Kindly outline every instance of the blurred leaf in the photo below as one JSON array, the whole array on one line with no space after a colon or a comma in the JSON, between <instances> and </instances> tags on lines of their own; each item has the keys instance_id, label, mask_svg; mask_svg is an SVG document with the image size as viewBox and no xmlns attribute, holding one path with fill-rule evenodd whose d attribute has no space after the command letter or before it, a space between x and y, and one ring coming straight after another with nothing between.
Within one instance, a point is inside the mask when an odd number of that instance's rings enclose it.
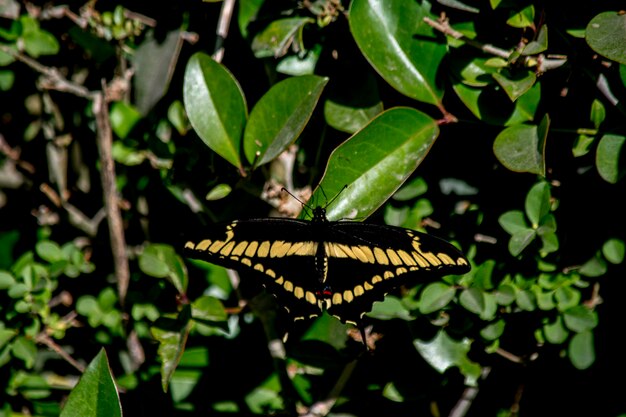
<instances>
[{"instance_id":1,"label":"blurred leaf","mask_svg":"<svg viewBox=\"0 0 626 417\"><path fill-rule=\"evenodd\" d=\"M580 292L578 289L565 286L562 286L557 288L554 295L557 302L558 307L559 311L565 311L571 308L578 306L582 297Z\"/></svg>"},{"instance_id":2,"label":"blurred leaf","mask_svg":"<svg viewBox=\"0 0 626 417\"><path fill-rule=\"evenodd\" d=\"M151 327L151 332L154 338L159 342L158 355L161 360L161 381L163 390L167 392L168 386L174 372L184 352L184 349L191 326L191 322L183 318L178 321L174 320L160 321L155 326ZM164 324L168 326L158 327Z\"/></svg>"},{"instance_id":3,"label":"blurred leaf","mask_svg":"<svg viewBox=\"0 0 626 417\"><path fill-rule=\"evenodd\" d=\"M60 246L56 242L50 241L39 241L35 246L35 250L38 256L44 260L51 263L62 261L66 259L66 258L62 251Z\"/></svg>"},{"instance_id":4,"label":"blurred leaf","mask_svg":"<svg viewBox=\"0 0 626 417\"><path fill-rule=\"evenodd\" d=\"M341 191L340 195L327 210L328 220L336 220L344 218L365 218L381 206L403 183L414 171L428 152L439 132L436 122L425 114L409 108L393 108L382 113L361 130L335 149L330 156L325 173L311 201L320 201L322 188L327 196L334 196Z\"/></svg>"},{"instance_id":5,"label":"blurred leaf","mask_svg":"<svg viewBox=\"0 0 626 417\"><path fill-rule=\"evenodd\" d=\"M607 260L613 264L621 264L624 260L626 249L626 247L623 240L613 238L615 239L610 239L605 242L602 248L602 252L604 256Z\"/></svg>"},{"instance_id":6,"label":"blurred leaf","mask_svg":"<svg viewBox=\"0 0 626 417\"><path fill-rule=\"evenodd\" d=\"M203 53L196 53L189 60L185 71L183 91L185 110L194 129L207 146L236 167L241 169L240 150L243 130L246 122L247 114L246 102L240 87L231 73L224 67Z\"/></svg>"},{"instance_id":7,"label":"blurred leaf","mask_svg":"<svg viewBox=\"0 0 626 417\"><path fill-rule=\"evenodd\" d=\"M579 270L580 274L584 276L591 277L597 277L601 276L605 274L607 270L607 266L605 261L597 254L590 259L581 266Z\"/></svg>"},{"instance_id":8,"label":"blurred leaf","mask_svg":"<svg viewBox=\"0 0 626 417\"><path fill-rule=\"evenodd\" d=\"M270 162L296 140L310 118L328 79L316 76L290 77L273 86L257 103L251 113L245 130L243 142L244 150L249 163L256 167Z\"/></svg>"},{"instance_id":9,"label":"blurred leaf","mask_svg":"<svg viewBox=\"0 0 626 417\"><path fill-rule=\"evenodd\" d=\"M280 382L276 373L274 373L254 389L245 397L244 401L253 414L274 414L270 412L272 411L282 410L284 406L283 404L283 400L280 394L281 389Z\"/></svg>"},{"instance_id":10,"label":"blurred leaf","mask_svg":"<svg viewBox=\"0 0 626 417\"><path fill-rule=\"evenodd\" d=\"M265 2L265 0L241 0L237 3L239 3L237 20L242 37L248 39L248 27L251 22L254 21L258 13Z\"/></svg>"},{"instance_id":11,"label":"blurred leaf","mask_svg":"<svg viewBox=\"0 0 626 417\"><path fill-rule=\"evenodd\" d=\"M15 78L15 74L13 71L7 70L0 70L0 91L6 91L10 90L13 86ZM0 65L1 67L1 62Z\"/></svg>"},{"instance_id":12,"label":"blurred leaf","mask_svg":"<svg viewBox=\"0 0 626 417\"><path fill-rule=\"evenodd\" d=\"M134 67L133 85L134 89L134 102L138 111L142 116L146 116L166 93L176 66L183 41L179 30L172 30L161 40L155 39L153 31L149 31L132 56Z\"/></svg>"},{"instance_id":13,"label":"blurred leaf","mask_svg":"<svg viewBox=\"0 0 626 417\"><path fill-rule=\"evenodd\" d=\"M419 196L424 194L428 190L428 186L422 177L417 177L407 182L394 194L392 198L397 201L406 201L411 200Z\"/></svg>"},{"instance_id":14,"label":"blurred leaf","mask_svg":"<svg viewBox=\"0 0 626 417\"><path fill-rule=\"evenodd\" d=\"M529 5L524 8L520 10L513 11L510 16L506 23L511 26L517 28L523 28L528 27L534 25L534 17L535 13L533 5Z\"/></svg>"},{"instance_id":15,"label":"blurred leaf","mask_svg":"<svg viewBox=\"0 0 626 417\"><path fill-rule=\"evenodd\" d=\"M77 384L71 392L59 417L121 417L122 413L120 401L116 386L110 369L105 351L102 349L91 362Z\"/></svg>"},{"instance_id":16,"label":"blurred leaf","mask_svg":"<svg viewBox=\"0 0 626 417\"><path fill-rule=\"evenodd\" d=\"M524 213L518 210L514 210L503 213L498 219L498 222L503 229L508 233L512 235L519 232L523 232L529 229Z\"/></svg>"},{"instance_id":17,"label":"blurred leaf","mask_svg":"<svg viewBox=\"0 0 626 417\"><path fill-rule=\"evenodd\" d=\"M480 336L486 340L495 340L499 338L503 334L506 324L505 320L501 319L489 324L480 330Z\"/></svg>"},{"instance_id":18,"label":"blurred leaf","mask_svg":"<svg viewBox=\"0 0 626 417\"><path fill-rule=\"evenodd\" d=\"M515 301L515 291L514 287L508 284L500 284L495 294L496 300L498 304L503 305L509 305Z\"/></svg>"},{"instance_id":19,"label":"blurred leaf","mask_svg":"<svg viewBox=\"0 0 626 417\"><path fill-rule=\"evenodd\" d=\"M276 67L277 71L283 74L294 76L313 75L322 50L321 45L314 45L314 47L302 53L295 55L290 55L286 56L280 61Z\"/></svg>"},{"instance_id":20,"label":"blurred leaf","mask_svg":"<svg viewBox=\"0 0 626 417\"><path fill-rule=\"evenodd\" d=\"M124 102L118 101L111 104L110 117L111 125L112 129L117 136L123 139L126 138L133 128L142 117L139 111L134 106Z\"/></svg>"},{"instance_id":21,"label":"blurred leaf","mask_svg":"<svg viewBox=\"0 0 626 417\"><path fill-rule=\"evenodd\" d=\"M441 282L433 282L435 283L428 284L421 293L419 304L419 309L422 314L429 314L439 310L446 306L454 297L456 293L456 289Z\"/></svg>"},{"instance_id":22,"label":"blurred leaf","mask_svg":"<svg viewBox=\"0 0 626 417\"><path fill-rule=\"evenodd\" d=\"M168 119L175 128L180 135L185 135L189 129L189 121L183 105L179 100L174 100L171 104L168 109Z\"/></svg>"},{"instance_id":23,"label":"blurred leaf","mask_svg":"<svg viewBox=\"0 0 626 417\"><path fill-rule=\"evenodd\" d=\"M536 55L545 51L548 49L548 27L546 23L540 27L535 39L527 44L522 51L522 55L530 56L531 55Z\"/></svg>"},{"instance_id":24,"label":"blurred leaf","mask_svg":"<svg viewBox=\"0 0 626 417\"><path fill-rule=\"evenodd\" d=\"M415 319L402 301L396 297L389 295L388 294L383 301L374 303L371 311L366 316L381 320L399 319L409 321Z\"/></svg>"},{"instance_id":25,"label":"blurred leaf","mask_svg":"<svg viewBox=\"0 0 626 417\"><path fill-rule=\"evenodd\" d=\"M402 0L384 3L367 0L354 0L351 4L349 15L350 30L360 50L377 72L394 88L401 93L416 100L439 106L444 92L436 79L439 66L446 52L445 42L434 34L434 30L423 21L424 17L430 17L430 8L425 2L423 6L411 0Z\"/></svg>"},{"instance_id":26,"label":"blurred leaf","mask_svg":"<svg viewBox=\"0 0 626 417\"><path fill-rule=\"evenodd\" d=\"M15 279L9 272L0 270L0 290L5 290L11 287L16 284L16 280Z\"/></svg>"},{"instance_id":27,"label":"blurred leaf","mask_svg":"<svg viewBox=\"0 0 626 417\"><path fill-rule=\"evenodd\" d=\"M19 17L23 30L21 38L22 38L24 50L35 59L43 55L55 55L59 53L60 46L56 38L50 33L40 28L38 23L35 19L28 15L23 15Z\"/></svg>"},{"instance_id":28,"label":"blurred leaf","mask_svg":"<svg viewBox=\"0 0 626 417\"><path fill-rule=\"evenodd\" d=\"M536 235L535 230L531 229L524 229L516 232L512 235L508 245L509 251L512 256L517 256L535 239Z\"/></svg>"},{"instance_id":29,"label":"blurred leaf","mask_svg":"<svg viewBox=\"0 0 626 417\"><path fill-rule=\"evenodd\" d=\"M521 290L516 293L516 302L519 308L526 311L533 311L537 308L535 295L531 291L525 290Z\"/></svg>"},{"instance_id":30,"label":"blurred leaf","mask_svg":"<svg viewBox=\"0 0 626 417\"><path fill-rule=\"evenodd\" d=\"M595 129L599 129L606 117L606 112L604 104L598 99L594 99L591 106L590 120L593 124Z\"/></svg>"},{"instance_id":31,"label":"blurred leaf","mask_svg":"<svg viewBox=\"0 0 626 417\"><path fill-rule=\"evenodd\" d=\"M449 337L444 330L438 332L437 336L430 341L425 342L418 339L414 340L414 345L422 357L436 370L440 373L444 372L449 368L454 366L458 367L461 372L465 377L465 384L471 386L475 386L480 375L481 370L479 365L469 360L467 354L471 346L470 340L465 338L460 341L457 341Z\"/></svg>"},{"instance_id":32,"label":"blurred leaf","mask_svg":"<svg viewBox=\"0 0 626 417\"><path fill-rule=\"evenodd\" d=\"M192 303L192 317L195 319L213 322L226 321L228 317L223 305L217 298L209 296L201 296Z\"/></svg>"},{"instance_id":33,"label":"blurred leaf","mask_svg":"<svg viewBox=\"0 0 626 417\"><path fill-rule=\"evenodd\" d=\"M596 154L596 165L598 172L603 179L611 184L615 184L623 177L626 172L626 168L624 164L623 148L626 141L626 136L607 134L601 137Z\"/></svg>"},{"instance_id":34,"label":"blurred leaf","mask_svg":"<svg viewBox=\"0 0 626 417\"><path fill-rule=\"evenodd\" d=\"M597 313L582 305L578 305L566 310L563 314L564 322L566 327L571 330L578 333L590 331L596 327L598 323Z\"/></svg>"},{"instance_id":35,"label":"blurred leaf","mask_svg":"<svg viewBox=\"0 0 626 417\"><path fill-rule=\"evenodd\" d=\"M468 288L461 291L459 298L459 303L467 310L477 315L481 315L485 307L486 302L483 293L480 289L476 288Z\"/></svg>"},{"instance_id":36,"label":"blurred leaf","mask_svg":"<svg viewBox=\"0 0 626 417\"><path fill-rule=\"evenodd\" d=\"M29 369L33 367L37 358L37 348L33 340L24 336L17 336L14 340L11 346L11 349L14 356L24 361L25 367Z\"/></svg>"},{"instance_id":37,"label":"blurred leaf","mask_svg":"<svg viewBox=\"0 0 626 417\"><path fill-rule=\"evenodd\" d=\"M585 38L590 47L596 52L605 57L618 62L622 64L626 64L626 15L620 12L606 11L597 15L588 23L585 33Z\"/></svg>"},{"instance_id":38,"label":"blurred leaf","mask_svg":"<svg viewBox=\"0 0 626 417\"><path fill-rule=\"evenodd\" d=\"M560 344L564 342L567 338L570 332L563 326L563 322L561 316L557 316L555 322L546 324L543 327L543 331L547 341L553 344Z\"/></svg>"},{"instance_id":39,"label":"blurred leaf","mask_svg":"<svg viewBox=\"0 0 626 417\"><path fill-rule=\"evenodd\" d=\"M231 193L232 189L231 185L225 184L218 184L210 190L204 198L208 201L212 201L219 200L226 197Z\"/></svg>"},{"instance_id":40,"label":"blurred leaf","mask_svg":"<svg viewBox=\"0 0 626 417\"><path fill-rule=\"evenodd\" d=\"M300 50L302 31L305 25L315 22L313 19L306 17L296 17L274 20L264 29L256 35L252 41L251 48L256 58L279 57L284 56L288 51L289 46L295 43L298 51Z\"/></svg>"},{"instance_id":41,"label":"blurred leaf","mask_svg":"<svg viewBox=\"0 0 626 417\"><path fill-rule=\"evenodd\" d=\"M185 293L187 286L187 273L183 262L171 246L163 244L148 244L139 256L139 267L144 273L157 278L167 278L181 294Z\"/></svg>"},{"instance_id":42,"label":"blurred leaf","mask_svg":"<svg viewBox=\"0 0 626 417\"><path fill-rule=\"evenodd\" d=\"M117 139L113 144L111 151L113 159L117 162L127 166L135 166L141 164L147 157L147 153L144 151L138 150L128 146L124 145L124 143Z\"/></svg>"},{"instance_id":43,"label":"blurred leaf","mask_svg":"<svg viewBox=\"0 0 626 417\"><path fill-rule=\"evenodd\" d=\"M544 181L540 181L533 186L528 193L525 202L525 211L532 224L532 228L536 229L539 227L540 221L550 212L550 187L548 183Z\"/></svg>"},{"instance_id":44,"label":"blurred leaf","mask_svg":"<svg viewBox=\"0 0 626 417\"><path fill-rule=\"evenodd\" d=\"M587 331L586 332L578 333L571 339L568 350L568 355L572 363L576 368L581 370L589 368L595 361L595 353L593 332Z\"/></svg>"}]
</instances>

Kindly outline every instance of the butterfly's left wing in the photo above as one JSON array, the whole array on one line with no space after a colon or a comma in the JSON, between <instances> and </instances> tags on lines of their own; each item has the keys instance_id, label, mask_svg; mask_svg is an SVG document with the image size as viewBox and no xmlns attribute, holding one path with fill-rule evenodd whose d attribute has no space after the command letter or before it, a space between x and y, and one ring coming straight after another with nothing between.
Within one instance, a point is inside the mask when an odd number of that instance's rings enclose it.
<instances>
[{"instance_id":1,"label":"butterfly's left wing","mask_svg":"<svg viewBox=\"0 0 626 417\"><path fill-rule=\"evenodd\" d=\"M312 223L307 221L277 218L266 218L262 219L240 220L215 225L202 233L202 239L187 242L185 246L186 256L202 260L236 270L258 280L277 298L279 304L286 309L290 317L295 320L315 317L322 313L322 305L317 296L319 285L315 272L315 256L318 244L313 239Z\"/></svg>"},{"instance_id":2,"label":"butterfly's left wing","mask_svg":"<svg viewBox=\"0 0 626 417\"><path fill-rule=\"evenodd\" d=\"M370 311L374 302L382 300L386 294L408 280L417 279L431 280L436 277L451 274L463 274L470 270L469 262L461 252L451 244L433 236L398 227L351 222L333 222L325 237L325 248L328 259L328 271L325 284L329 293L326 304L327 312L345 322L358 324L365 313Z\"/></svg>"}]
</instances>

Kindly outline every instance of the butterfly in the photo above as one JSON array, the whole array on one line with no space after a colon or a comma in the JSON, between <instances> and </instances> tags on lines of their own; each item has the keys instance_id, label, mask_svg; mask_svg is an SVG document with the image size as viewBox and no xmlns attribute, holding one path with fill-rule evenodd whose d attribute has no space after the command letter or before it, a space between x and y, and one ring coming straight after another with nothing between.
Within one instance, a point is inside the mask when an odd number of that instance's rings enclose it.
<instances>
[{"instance_id":1,"label":"butterfly","mask_svg":"<svg viewBox=\"0 0 626 417\"><path fill-rule=\"evenodd\" d=\"M205 234L203 239L195 242L189 241L184 245L187 257L198 259L239 271L250 271L259 278L267 290L277 298L278 302L294 320L315 318L325 311L343 322L360 326L364 315L371 310L374 302L383 300L386 294L409 280L451 274L463 274L471 270L467 258L449 242L430 235L399 227L348 221L328 221L324 207L315 207L311 221L285 218L267 218L240 220L218 224Z\"/></svg>"}]
</instances>

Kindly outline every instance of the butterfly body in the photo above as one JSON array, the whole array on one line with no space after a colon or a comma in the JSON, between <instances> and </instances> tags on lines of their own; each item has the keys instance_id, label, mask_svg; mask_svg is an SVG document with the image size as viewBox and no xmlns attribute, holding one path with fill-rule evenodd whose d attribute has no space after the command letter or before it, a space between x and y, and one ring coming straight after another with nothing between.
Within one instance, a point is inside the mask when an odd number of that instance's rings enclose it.
<instances>
[{"instance_id":1,"label":"butterfly body","mask_svg":"<svg viewBox=\"0 0 626 417\"><path fill-rule=\"evenodd\" d=\"M429 235L398 227L345 221L328 221L323 207L312 210L314 215L311 221L277 218L238 220L223 225L198 242L187 242L185 248L188 256L240 271L251 271L262 279L263 284L295 320L317 317L325 310L343 322L358 324L376 301L381 301L387 293L405 282L407 278L430 275L462 274L470 270L468 260L450 243Z\"/></svg>"}]
</instances>

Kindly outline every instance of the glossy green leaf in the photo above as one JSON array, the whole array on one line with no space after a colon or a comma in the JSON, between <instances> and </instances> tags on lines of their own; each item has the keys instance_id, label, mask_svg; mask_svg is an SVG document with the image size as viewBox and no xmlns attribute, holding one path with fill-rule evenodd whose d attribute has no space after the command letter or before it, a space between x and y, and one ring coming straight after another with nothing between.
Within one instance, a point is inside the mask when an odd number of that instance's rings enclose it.
<instances>
[{"instance_id":1,"label":"glossy green leaf","mask_svg":"<svg viewBox=\"0 0 626 417\"><path fill-rule=\"evenodd\" d=\"M513 102L530 90L536 81L536 76L534 72L529 70L519 70L513 73L505 69L500 72L491 74L493 77L503 89L511 101Z\"/></svg>"},{"instance_id":2,"label":"glossy green leaf","mask_svg":"<svg viewBox=\"0 0 626 417\"><path fill-rule=\"evenodd\" d=\"M433 282L435 283L428 284L421 293L419 304L419 309L422 314L429 314L445 307L454 297L456 293L455 288L444 283L440 282Z\"/></svg>"},{"instance_id":3,"label":"glossy green leaf","mask_svg":"<svg viewBox=\"0 0 626 417\"><path fill-rule=\"evenodd\" d=\"M477 88L468 86L456 80L453 84L453 88L458 97L471 112L480 120L495 125L513 126L534 120L539 104L541 97L541 84L537 83L526 93L521 96L513 104L510 100L501 90L499 86L491 85L481 88Z\"/></svg>"},{"instance_id":4,"label":"glossy green leaf","mask_svg":"<svg viewBox=\"0 0 626 417\"><path fill-rule=\"evenodd\" d=\"M534 17L535 13L533 5L529 5L521 10L512 12L510 18L505 22L509 25L516 28L523 28L531 26L534 24Z\"/></svg>"},{"instance_id":5,"label":"glossy green leaf","mask_svg":"<svg viewBox=\"0 0 626 417\"><path fill-rule=\"evenodd\" d=\"M626 137L621 135L607 134L602 136L598 145L596 156L596 167L601 177L606 181L612 184L616 184L626 173L626 167L623 162L624 158L622 155L626 152L624 145L626 141Z\"/></svg>"},{"instance_id":6,"label":"glossy green leaf","mask_svg":"<svg viewBox=\"0 0 626 417\"><path fill-rule=\"evenodd\" d=\"M626 15L620 12L606 11L595 16L587 25L585 34L585 38L590 47L596 52L605 57L618 62L622 64L626 64Z\"/></svg>"},{"instance_id":7,"label":"glossy green leaf","mask_svg":"<svg viewBox=\"0 0 626 417\"><path fill-rule=\"evenodd\" d=\"M337 82L326 91L330 95L324 104L324 115L327 123L333 128L350 134L354 133L366 125L374 118L383 111L383 105L380 99L376 79L371 71L366 71L362 74L355 74L348 80Z\"/></svg>"},{"instance_id":8,"label":"glossy green leaf","mask_svg":"<svg viewBox=\"0 0 626 417\"><path fill-rule=\"evenodd\" d=\"M437 123L427 115L416 110L407 108L394 108L382 113L365 127L334 150L330 157L323 177L318 188L312 198L313 202L325 201L324 195L331 199L341 192L340 196L327 208L327 215L330 220L336 220L344 218L353 218L364 219L381 206L403 183L411 175L427 154L438 135L439 131Z\"/></svg>"},{"instance_id":9,"label":"glossy green leaf","mask_svg":"<svg viewBox=\"0 0 626 417\"><path fill-rule=\"evenodd\" d=\"M244 38L248 38L248 27L250 23L254 21L266 0L240 0L238 3L238 11L237 20L241 34Z\"/></svg>"},{"instance_id":10,"label":"glossy green leaf","mask_svg":"<svg viewBox=\"0 0 626 417\"><path fill-rule=\"evenodd\" d=\"M251 112L244 134L244 152L249 163L258 166L268 163L276 157L298 138L311 116L328 79L316 76L290 77L273 86L257 103Z\"/></svg>"},{"instance_id":11,"label":"glossy green leaf","mask_svg":"<svg viewBox=\"0 0 626 417\"><path fill-rule=\"evenodd\" d=\"M462 56L454 56L454 58L451 62L450 72L455 79L459 80L465 85L472 87L483 87L494 83L492 76L496 69L491 65L489 65L490 62L488 57Z\"/></svg>"},{"instance_id":12,"label":"glossy green leaf","mask_svg":"<svg viewBox=\"0 0 626 417\"><path fill-rule=\"evenodd\" d=\"M256 58L280 57L286 54L290 45L294 43L301 46L302 31L305 25L315 22L313 19L306 17L294 17L289 18L274 20L264 29L255 36L251 44L252 50ZM298 50L302 48L297 47Z\"/></svg>"},{"instance_id":13,"label":"glossy green leaf","mask_svg":"<svg viewBox=\"0 0 626 417\"><path fill-rule=\"evenodd\" d=\"M236 167L241 169L240 151L242 136L247 116L247 108L244 96L238 83L231 73L223 66L215 61L207 55L202 53L196 53L188 61L184 77L183 93L185 108L191 124L198 135L207 146Z\"/></svg>"},{"instance_id":14,"label":"glossy green leaf","mask_svg":"<svg viewBox=\"0 0 626 417\"><path fill-rule=\"evenodd\" d=\"M570 341L568 352L568 356L575 367L581 370L589 368L595 361L595 353L593 332L587 331L575 335Z\"/></svg>"},{"instance_id":15,"label":"glossy green leaf","mask_svg":"<svg viewBox=\"0 0 626 417\"><path fill-rule=\"evenodd\" d=\"M524 213L518 210L513 210L504 213L498 218L498 222L503 229L508 233L512 235L519 232L525 231L529 229Z\"/></svg>"},{"instance_id":16,"label":"glossy green leaf","mask_svg":"<svg viewBox=\"0 0 626 417\"><path fill-rule=\"evenodd\" d=\"M495 268L496 264L495 260L489 259L484 262L477 267L474 271L473 281L473 285L477 288L481 290L489 290L493 288L492 276Z\"/></svg>"},{"instance_id":17,"label":"glossy green leaf","mask_svg":"<svg viewBox=\"0 0 626 417\"><path fill-rule=\"evenodd\" d=\"M494 153L502 165L514 172L527 172L540 175L545 177L545 144L549 122L547 115L539 126L533 125L517 125L506 128L496 137L493 146Z\"/></svg>"},{"instance_id":18,"label":"glossy green leaf","mask_svg":"<svg viewBox=\"0 0 626 417\"><path fill-rule=\"evenodd\" d=\"M288 75L293 76L313 75L322 50L321 46L317 44L310 49L297 55L288 55L281 59L281 60L276 67L277 72Z\"/></svg>"},{"instance_id":19,"label":"glossy green leaf","mask_svg":"<svg viewBox=\"0 0 626 417\"><path fill-rule=\"evenodd\" d=\"M590 117L590 121L594 124L595 129L599 129L606 117L606 110L604 105L599 99L594 99L591 106Z\"/></svg>"},{"instance_id":20,"label":"glossy green leaf","mask_svg":"<svg viewBox=\"0 0 626 417\"><path fill-rule=\"evenodd\" d=\"M605 242L602 248L602 252L607 261L611 262L613 264L621 264L624 260L625 255L626 251L626 246L623 240L613 238L615 239L610 239Z\"/></svg>"},{"instance_id":21,"label":"glossy green leaf","mask_svg":"<svg viewBox=\"0 0 626 417\"><path fill-rule=\"evenodd\" d=\"M432 17L427 3L420 4L411 0L400 0L385 2L374 0L354 0L351 5L349 16L350 30L360 50L377 72L394 88L401 93L416 100L439 106L443 95L443 89L436 79L438 69L446 51L445 41L436 35L432 28L423 21L424 17Z\"/></svg>"},{"instance_id":22,"label":"glossy green leaf","mask_svg":"<svg viewBox=\"0 0 626 417\"><path fill-rule=\"evenodd\" d=\"M51 263L62 261L66 259L66 257L60 247L56 242L46 240L38 242L35 246L35 250L38 256L44 260Z\"/></svg>"},{"instance_id":23,"label":"glossy green leaf","mask_svg":"<svg viewBox=\"0 0 626 417\"><path fill-rule=\"evenodd\" d=\"M71 392L59 417L121 417L122 413L120 400L105 351L102 349L91 362L80 379L78 383Z\"/></svg>"},{"instance_id":24,"label":"glossy green leaf","mask_svg":"<svg viewBox=\"0 0 626 417\"><path fill-rule=\"evenodd\" d=\"M582 305L578 305L566 310L563 314L564 322L566 327L571 330L578 333L592 330L597 326L598 322L597 313Z\"/></svg>"},{"instance_id":25,"label":"glossy green leaf","mask_svg":"<svg viewBox=\"0 0 626 417\"><path fill-rule=\"evenodd\" d=\"M554 322L545 324L543 327L543 332L547 341L553 344L559 344L565 342L570 332L564 327L562 317L558 315Z\"/></svg>"},{"instance_id":26,"label":"glossy green leaf","mask_svg":"<svg viewBox=\"0 0 626 417\"><path fill-rule=\"evenodd\" d=\"M550 200L551 196L550 191L550 187L548 183L544 181L540 181L533 186L528 193L525 202L525 212L531 222L533 228L538 228L540 221L550 212Z\"/></svg>"},{"instance_id":27,"label":"glossy green leaf","mask_svg":"<svg viewBox=\"0 0 626 417\"><path fill-rule=\"evenodd\" d=\"M436 370L440 373L444 372L449 368L454 366L458 367L461 372L465 377L465 384L471 386L475 385L480 375L481 370L479 365L471 361L467 356L472 342L466 338L459 341L452 339L446 332L442 330L431 340L426 342L418 339L414 340L414 345L422 357Z\"/></svg>"}]
</instances>

